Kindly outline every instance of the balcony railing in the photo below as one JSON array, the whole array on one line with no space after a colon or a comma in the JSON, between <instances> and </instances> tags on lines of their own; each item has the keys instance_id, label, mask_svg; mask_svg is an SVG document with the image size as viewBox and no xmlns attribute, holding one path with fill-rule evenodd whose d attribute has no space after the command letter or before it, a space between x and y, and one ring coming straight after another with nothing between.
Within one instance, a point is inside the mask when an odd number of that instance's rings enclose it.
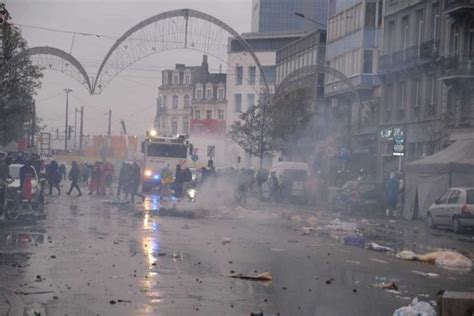
<instances>
[{"instance_id":1,"label":"balcony railing","mask_svg":"<svg viewBox=\"0 0 474 316\"><path fill-rule=\"evenodd\" d=\"M445 9L446 13L451 15L454 16L463 15L467 13L469 13L470 10L474 9L474 0L445 0L446 2Z\"/></svg>"},{"instance_id":2,"label":"balcony railing","mask_svg":"<svg viewBox=\"0 0 474 316\"><path fill-rule=\"evenodd\" d=\"M381 56L380 61L379 67L381 72L388 72L406 70L404 69L410 68L417 64L421 64L435 60L439 55L439 40L431 40L422 43L422 44L409 47L405 49L397 51L393 53Z\"/></svg>"},{"instance_id":3,"label":"balcony railing","mask_svg":"<svg viewBox=\"0 0 474 316\"><path fill-rule=\"evenodd\" d=\"M444 79L448 79L460 77L474 77L474 52L455 52L445 57L443 63L442 71Z\"/></svg>"}]
</instances>

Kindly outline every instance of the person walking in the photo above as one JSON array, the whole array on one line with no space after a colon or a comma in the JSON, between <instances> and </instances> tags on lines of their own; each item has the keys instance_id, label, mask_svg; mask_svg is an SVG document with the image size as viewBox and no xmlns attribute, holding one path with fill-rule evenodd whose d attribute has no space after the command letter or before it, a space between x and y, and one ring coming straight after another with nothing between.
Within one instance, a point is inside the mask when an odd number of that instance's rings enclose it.
<instances>
[{"instance_id":1,"label":"person walking","mask_svg":"<svg viewBox=\"0 0 474 316\"><path fill-rule=\"evenodd\" d=\"M82 196L82 193L79 187L78 183L80 176L80 170L78 165L74 160L72 163L71 169L68 176L71 181L71 184L70 189L67 193L67 195L70 195L74 187L79 192L78 196Z\"/></svg>"},{"instance_id":2,"label":"person walking","mask_svg":"<svg viewBox=\"0 0 474 316\"><path fill-rule=\"evenodd\" d=\"M399 188L399 182L394 172L390 172L389 178L385 184L385 195L387 208L386 211L386 215L389 216L393 215L396 210L398 198Z\"/></svg>"},{"instance_id":3,"label":"person walking","mask_svg":"<svg viewBox=\"0 0 474 316\"><path fill-rule=\"evenodd\" d=\"M111 187L113 180L114 168L112 163L108 162L107 161L104 165L105 186L106 189L104 191L106 195L107 193L106 191L108 188L111 192Z\"/></svg>"},{"instance_id":4,"label":"person walking","mask_svg":"<svg viewBox=\"0 0 474 316\"><path fill-rule=\"evenodd\" d=\"M59 173L61 180L66 180L66 165L64 163L60 163L62 164L59 167Z\"/></svg>"},{"instance_id":5,"label":"person walking","mask_svg":"<svg viewBox=\"0 0 474 316\"><path fill-rule=\"evenodd\" d=\"M132 166L131 179L132 179L131 184L132 191L131 194L131 202L133 206L135 203L135 196L139 196L140 197L145 201L145 196L142 194L138 192L141 180L141 170L137 163L135 161Z\"/></svg>"},{"instance_id":6,"label":"person walking","mask_svg":"<svg viewBox=\"0 0 474 316\"><path fill-rule=\"evenodd\" d=\"M175 196L176 198L180 198L182 197L183 179L183 174L180 163L177 166L176 164L176 169L174 185Z\"/></svg>"},{"instance_id":7,"label":"person walking","mask_svg":"<svg viewBox=\"0 0 474 316\"><path fill-rule=\"evenodd\" d=\"M124 162L121 167L119 171L118 185L117 190L117 195L116 193L117 198L120 198L122 191L124 191L126 196L127 196L126 189L125 191L125 186L126 182L130 175L128 173L128 164L125 162Z\"/></svg>"},{"instance_id":8,"label":"person walking","mask_svg":"<svg viewBox=\"0 0 474 316\"><path fill-rule=\"evenodd\" d=\"M61 180L58 163L54 160L52 160L49 165L48 164L46 175L47 173L47 179L49 186L49 195L52 195L52 189L55 188L58 190L58 195L62 194L60 189L59 184Z\"/></svg>"},{"instance_id":9,"label":"person walking","mask_svg":"<svg viewBox=\"0 0 474 316\"><path fill-rule=\"evenodd\" d=\"M91 174L91 180L88 187L89 189L89 195L92 195L94 191L95 191L97 195L99 194L99 190L100 172L100 166L99 162L96 162L92 169Z\"/></svg>"}]
</instances>

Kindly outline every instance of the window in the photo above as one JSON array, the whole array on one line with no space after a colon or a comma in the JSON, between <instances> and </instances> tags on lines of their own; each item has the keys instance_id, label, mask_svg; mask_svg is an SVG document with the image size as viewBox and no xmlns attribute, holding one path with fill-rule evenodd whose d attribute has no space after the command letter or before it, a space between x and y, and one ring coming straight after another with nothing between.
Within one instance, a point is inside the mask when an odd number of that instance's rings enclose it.
<instances>
[{"instance_id":1,"label":"window","mask_svg":"<svg viewBox=\"0 0 474 316\"><path fill-rule=\"evenodd\" d=\"M468 57L473 60L474 56L474 22L473 20L470 24L469 28L468 43Z\"/></svg>"},{"instance_id":2,"label":"window","mask_svg":"<svg viewBox=\"0 0 474 316\"><path fill-rule=\"evenodd\" d=\"M183 120L183 133L185 134L189 134L189 119L188 117L184 117Z\"/></svg>"},{"instance_id":3,"label":"window","mask_svg":"<svg viewBox=\"0 0 474 316\"><path fill-rule=\"evenodd\" d=\"M167 72L163 72L163 85L167 85L168 83L168 74Z\"/></svg>"},{"instance_id":4,"label":"window","mask_svg":"<svg viewBox=\"0 0 474 316\"><path fill-rule=\"evenodd\" d=\"M185 74L184 81L185 84L187 85L191 84L191 75L189 74Z\"/></svg>"},{"instance_id":5,"label":"window","mask_svg":"<svg viewBox=\"0 0 474 316\"><path fill-rule=\"evenodd\" d=\"M243 77L243 67L239 66L237 66L236 69L236 85L242 85Z\"/></svg>"},{"instance_id":6,"label":"window","mask_svg":"<svg viewBox=\"0 0 474 316\"><path fill-rule=\"evenodd\" d=\"M255 94L247 94L247 102L248 110L249 110L253 108L255 104L254 105L255 101Z\"/></svg>"},{"instance_id":7,"label":"window","mask_svg":"<svg viewBox=\"0 0 474 316\"><path fill-rule=\"evenodd\" d=\"M457 24L453 25L452 24L451 31L452 29L451 46L451 53L456 55L459 54L460 46L460 26Z\"/></svg>"},{"instance_id":8,"label":"window","mask_svg":"<svg viewBox=\"0 0 474 316\"><path fill-rule=\"evenodd\" d=\"M167 97L166 95L162 95L161 99L162 101L161 100L162 107L166 108L167 104Z\"/></svg>"},{"instance_id":9,"label":"window","mask_svg":"<svg viewBox=\"0 0 474 316\"><path fill-rule=\"evenodd\" d=\"M234 97L234 112L236 113L240 113L242 110L242 95L240 94L235 94Z\"/></svg>"},{"instance_id":10,"label":"window","mask_svg":"<svg viewBox=\"0 0 474 316\"><path fill-rule=\"evenodd\" d=\"M202 91L201 89L197 89L196 92L196 98L197 100L201 100L202 98Z\"/></svg>"},{"instance_id":11,"label":"window","mask_svg":"<svg viewBox=\"0 0 474 316\"><path fill-rule=\"evenodd\" d=\"M406 81L401 81L399 90L400 92L400 113L399 118L400 120L404 119L405 115L405 111L407 103L407 88Z\"/></svg>"},{"instance_id":12,"label":"window","mask_svg":"<svg viewBox=\"0 0 474 316\"><path fill-rule=\"evenodd\" d=\"M201 118L201 111L200 110L196 110L195 113L195 119L200 120Z\"/></svg>"},{"instance_id":13,"label":"window","mask_svg":"<svg viewBox=\"0 0 474 316\"><path fill-rule=\"evenodd\" d=\"M208 120L212 120L212 110L207 110L206 113L206 119Z\"/></svg>"},{"instance_id":14,"label":"window","mask_svg":"<svg viewBox=\"0 0 474 316\"><path fill-rule=\"evenodd\" d=\"M172 84L176 85L179 84L179 74L175 73L176 74L173 74L172 80Z\"/></svg>"},{"instance_id":15,"label":"window","mask_svg":"<svg viewBox=\"0 0 474 316\"><path fill-rule=\"evenodd\" d=\"M213 99L213 90L212 88L208 88L206 92L206 96L207 100L209 100Z\"/></svg>"},{"instance_id":16,"label":"window","mask_svg":"<svg viewBox=\"0 0 474 316\"><path fill-rule=\"evenodd\" d=\"M175 135L178 133L178 125L177 118L173 117L171 121L171 132L174 136Z\"/></svg>"},{"instance_id":17,"label":"window","mask_svg":"<svg viewBox=\"0 0 474 316\"><path fill-rule=\"evenodd\" d=\"M173 101L172 105L173 109L177 109L178 107L178 101L179 99L177 95L174 95L173 97Z\"/></svg>"},{"instance_id":18,"label":"window","mask_svg":"<svg viewBox=\"0 0 474 316\"><path fill-rule=\"evenodd\" d=\"M459 204L460 197L461 195L461 191L458 190L454 190L452 194L450 196L447 202L447 204Z\"/></svg>"},{"instance_id":19,"label":"window","mask_svg":"<svg viewBox=\"0 0 474 316\"><path fill-rule=\"evenodd\" d=\"M432 117L436 115L436 84L436 78L433 76L429 76L426 82L426 91L425 95L426 101L427 106L425 110L425 117Z\"/></svg>"},{"instance_id":20,"label":"window","mask_svg":"<svg viewBox=\"0 0 474 316\"><path fill-rule=\"evenodd\" d=\"M444 194L443 195L442 197L438 199L438 204L446 204L450 195L453 192L450 190L448 191Z\"/></svg>"},{"instance_id":21,"label":"window","mask_svg":"<svg viewBox=\"0 0 474 316\"><path fill-rule=\"evenodd\" d=\"M224 100L224 88L219 88L218 91L218 99L220 100Z\"/></svg>"},{"instance_id":22,"label":"window","mask_svg":"<svg viewBox=\"0 0 474 316\"><path fill-rule=\"evenodd\" d=\"M467 190L466 193L467 197L466 195L466 204L472 205L473 203L474 205L474 190Z\"/></svg>"},{"instance_id":23,"label":"window","mask_svg":"<svg viewBox=\"0 0 474 316\"><path fill-rule=\"evenodd\" d=\"M351 8L346 11L346 29L347 33L350 33L354 31L353 18L353 8Z\"/></svg>"},{"instance_id":24,"label":"window","mask_svg":"<svg viewBox=\"0 0 474 316\"><path fill-rule=\"evenodd\" d=\"M415 45L419 45L423 42L424 32L424 11L422 10L417 10L416 13L416 23L415 28L416 26L415 33L416 38ZM420 54L420 48L418 48L418 57Z\"/></svg>"},{"instance_id":25,"label":"window","mask_svg":"<svg viewBox=\"0 0 474 316\"><path fill-rule=\"evenodd\" d=\"M377 9L376 11L377 3L373 2L368 2L367 4L366 2L365 21L365 27L375 27L376 25L376 15Z\"/></svg>"},{"instance_id":26,"label":"window","mask_svg":"<svg viewBox=\"0 0 474 316\"><path fill-rule=\"evenodd\" d=\"M403 50L407 48L408 47L409 39L409 21L408 16L404 16L402 19L401 26L401 39L400 44L401 42L401 50ZM394 40L390 38L389 38L388 40Z\"/></svg>"},{"instance_id":27,"label":"window","mask_svg":"<svg viewBox=\"0 0 474 316\"><path fill-rule=\"evenodd\" d=\"M412 87L413 91L412 93L413 101L412 99L413 107L413 111L414 117L415 119L419 119L420 110L421 102L421 80L419 79L415 79L414 84Z\"/></svg>"},{"instance_id":28,"label":"window","mask_svg":"<svg viewBox=\"0 0 474 316\"><path fill-rule=\"evenodd\" d=\"M249 83L250 85L254 85L256 81L256 68L255 66L251 66L248 68L249 74Z\"/></svg>"},{"instance_id":29,"label":"window","mask_svg":"<svg viewBox=\"0 0 474 316\"><path fill-rule=\"evenodd\" d=\"M191 104L190 103L190 99L189 95L185 95L184 98L184 108L186 109L190 108Z\"/></svg>"},{"instance_id":30,"label":"window","mask_svg":"<svg viewBox=\"0 0 474 316\"><path fill-rule=\"evenodd\" d=\"M385 89L385 102L386 106L385 111L385 120L386 122L390 121L392 109L393 107L393 85L388 83Z\"/></svg>"},{"instance_id":31,"label":"window","mask_svg":"<svg viewBox=\"0 0 474 316\"><path fill-rule=\"evenodd\" d=\"M224 110L218 110L218 119L220 120L224 120Z\"/></svg>"},{"instance_id":32,"label":"window","mask_svg":"<svg viewBox=\"0 0 474 316\"><path fill-rule=\"evenodd\" d=\"M267 82L270 85L275 83L275 66L262 66L263 74L264 75ZM260 76L260 83L263 84L264 82L262 76ZM294 67L293 69L295 69Z\"/></svg>"},{"instance_id":33,"label":"window","mask_svg":"<svg viewBox=\"0 0 474 316\"><path fill-rule=\"evenodd\" d=\"M389 54L395 52L394 38L395 34L395 21L390 21L388 24L388 35L386 38L386 44L387 50L385 51Z\"/></svg>"},{"instance_id":34,"label":"window","mask_svg":"<svg viewBox=\"0 0 474 316\"><path fill-rule=\"evenodd\" d=\"M373 51L371 50L366 50L365 49L364 54L363 73L369 74L373 73Z\"/></svg>"},{"instance_id":35,"label":"window","mask_svg":"<svg viewBox=\"0 0 474 316\"><path fill-rule=\"evenodd\" d=\"M432 26L433 38L434 40L438 40L439 38L439 29L440 25L439 20L440 16L439 15L439 5L438 3L434 3L432 7Z\"/></svg>"}]
</instances>

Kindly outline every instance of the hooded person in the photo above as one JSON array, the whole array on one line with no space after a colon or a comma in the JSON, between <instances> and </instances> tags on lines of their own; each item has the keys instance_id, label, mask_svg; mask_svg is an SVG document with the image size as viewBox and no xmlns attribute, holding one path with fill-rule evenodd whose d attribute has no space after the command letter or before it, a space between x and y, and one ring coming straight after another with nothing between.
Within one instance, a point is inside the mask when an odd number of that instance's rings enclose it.
<instances>
[{"instance_id":1,"label":"hooded person","mask_svg":"<svg viewBox=\"0 0 474 316\"><path fill-rule=\"evenodd\" d=\"M70 189L67 193L69 196L74 188L78 191L78 196L82 196L82 193L80 189L78 184L80 176L80 169L78 165L74 160L72 163L72 165L68 176L71 181L71 184Z\"/></svg>"},{"instance_id":2,"label":"hooded person","mask_svg":"<svg viewBox=\"0 0 474 316\"><path fill-rule=\"evenodd\" d=\"M396 211L398 199L399 189L399 185L400 185L399 181L396 177L395 173L391 172L389 175L389 178L385 184L385 196L387 208L386 211L386 215L389 216L394 212Z\"/></svg>"},{"instance_id":3,"label":"hooded person","mask_svg":"<svg viewBox=\"0 0 474 316\"><path fill-rule=\"evenodd\" d=\"M52 195L52 189L56 187L59 196L61 193L59 185L61 180L61 177L59 171L59 167L58 163L54 160L52 160L48 166L47 168L46 175L49 186L49 194Z\"/></svg>"}]
</instances>

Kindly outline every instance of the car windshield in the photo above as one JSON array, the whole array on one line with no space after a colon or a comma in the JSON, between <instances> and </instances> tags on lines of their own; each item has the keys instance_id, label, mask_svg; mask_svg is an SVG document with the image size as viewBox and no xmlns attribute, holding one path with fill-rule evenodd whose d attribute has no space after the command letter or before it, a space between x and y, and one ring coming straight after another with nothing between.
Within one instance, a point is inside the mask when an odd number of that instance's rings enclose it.
<instances>
[{"instance_id":1,"label":"car windshield","mask_svg":"<svg viewBox=\"0 0 474 316\"><path fill-rule=\"evenodd\" d=\"M187 156L187 149L186 145L178 144L148 144L147 155L150 157L156 157L179 158L186 158Z\"/></svg>"}]
</instances>

